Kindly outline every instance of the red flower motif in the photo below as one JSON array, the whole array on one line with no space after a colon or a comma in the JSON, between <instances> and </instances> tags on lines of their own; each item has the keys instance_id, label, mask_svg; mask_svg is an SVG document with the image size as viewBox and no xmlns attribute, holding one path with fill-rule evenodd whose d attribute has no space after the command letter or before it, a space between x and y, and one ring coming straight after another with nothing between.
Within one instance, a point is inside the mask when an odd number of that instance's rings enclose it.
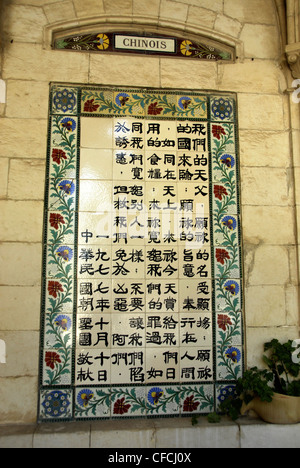
<instances>
[{"instance_id":1,"label":"red flower motif","mask_svg":"<svg viewBox=\"0 0 300 468\"><path fill-rule=\"evenodd\" d=\"M84 111L87 112L96 112L99 107L99 105L94 103L94 99L89 99L91 100L87 100L84 105Z\"/></svg>"},{"instance_id":2,"label":"red flower motif","mask_svg":"<svg viewBox=\"0 0 300 468\"><path fill-rule=\"evenodd\" d=\"M227 315L219 314L218 317L217 321L219 328L225 331L226 331L226 327L232 325L232 323L230 319Z\"/></svg>"},{"instance_id":3,"label":"red flower motif","mask_svg":"<svg viewBox=\"0 0 300 468\"><path fill-rule=\"evenodd\" d=\"M227 192L226 190L223 186L217 185L215 185L214 188L214 193L215 197L219 199L221 202L223 195L225 196L229 194Z\"/></svg>"},{"instance_id":4,"label":"red flower motif","mask_svg":"<svg viewBox=\"0 0 300 468\"><path fill-rule=\"evenodd\" d=\"M219 140L220 140L221 136L222 135L226 135L226 134L223 127L218 125L212 125L212 130L213 136Z\"/></svg>"},{"instance_id":5,"label":"red flower motif","mask_svg":"<svg viewBox=\"0 0 300 468\"><path fill-rule=\"evenodd\" d=\"M130 404L125 404L125 397L122 398L117 400L115 404L114 403L114 408L113 413L122 415L126 413L127 413L131 406Z\"/></svg>"},{"instance_id":6,"label":"red flower motif","mask_svg":"<svg viewBox=\"0 0 300 468\"><path fill-rule=\"evenodd\" d=\"M59 214L55 213L51 213L50 216L50 225L56 229L58 229L59 225L61 224L65 224L65 222L63 216Z\"/></svg>"},{"instance_id":7,"label":"red flower motif","mask_svg":"<svg viewBox=\"0 0 300 468\"><path fill-rule=\"evenodd\" d=\"M197 410L198 406L199 406L200 402L195 402L194 399L194 395L191 396L186 398L183 405L183 411L186 412L191 412Z\"/></svg>"},{"instance_id":8,"label":"red flower motif","mask_svg":"<svg viewBox=\"0 0 300 468\"><path fill-rule=\"evenodd\" d=\"M151 115L156 115L160 114L163 110L163 108L159 107L157 107L158 103L156 102L151 104L150 103L148 110L148 114Z\"/></svg>"},{"instance_id":9,"label":"red flower motif","mask_svg":"<svg viewBox=\"0 0 300 468\"><path fill-rule=\"evenodd\" d=\"M52 154L52 158L55 163L60 164L61 160L63 159L67 159L66 153L63 150L59 149L53 149Z\"/></svg>"},{"instance_id":10,"label":"red flower motif","mask_svg":"<svg viewBox=\"0 0 300 468\"><path fill-rule=\"evenodd\" d=\"M55 281L49 281L48 284L48 289L49 295L54 296L52 297L57 298L57 293L59 292L63 292L63 288L61 284L59 282Z\"/></svg>"},{"instance_id":11,"label":"red flower motif","mask_svg":"<svg viewBox=\"0 0 300 468\"><path fill-rule=\"evenodd\" d=\"M53 370L55 366L56 363L61 363L60 357L56 352L52 352L48 351L47 353L46 351L45 358L46 366L51 368Z\"/></svg>"},{"instance_id":12,"label":"red flower motif","mask_svg":"<svg viewBox=\"0 0 300 468\"><path fill-rule=\"evenodd\" d=\"M217 261L223 265L224 265L225 261L225 260L230 259L230 257L228 253L225 249L216 249L216 257Z\"/></svg>"}]
</instances>

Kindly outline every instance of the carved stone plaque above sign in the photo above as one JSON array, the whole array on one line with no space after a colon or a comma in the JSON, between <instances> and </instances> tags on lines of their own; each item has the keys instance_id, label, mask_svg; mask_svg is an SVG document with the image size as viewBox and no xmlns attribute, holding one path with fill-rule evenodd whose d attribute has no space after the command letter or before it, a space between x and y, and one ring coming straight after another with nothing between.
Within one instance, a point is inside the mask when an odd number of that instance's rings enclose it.
<instances>
[{"instance_id":1,"label":"carved stone plaque above sign","mask_svg":"<svg viewBox=\"0 0 300 468\"><path fill-rule=\"evenodd\" d=\"M77 51L86 51L102 53L131 53L147 55L170 56L181 58L206 60L215 61L234 61L235 57L235 51L232 47L219 43L214 42L207 38L200 38L196 41L186 37L159 36L151 34L138 34L122 32L97 32L93 34L83 34L56 38L52 48Z\"/></svg>"}]
</instances>

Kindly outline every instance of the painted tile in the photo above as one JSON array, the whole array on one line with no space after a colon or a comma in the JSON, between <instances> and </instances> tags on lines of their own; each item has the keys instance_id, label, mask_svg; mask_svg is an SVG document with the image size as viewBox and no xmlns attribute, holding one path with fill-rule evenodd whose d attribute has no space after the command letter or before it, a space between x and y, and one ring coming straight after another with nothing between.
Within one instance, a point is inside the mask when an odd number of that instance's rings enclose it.
<instances>
[{"instance_id":1,"label":"painted tile","mask_svg":"<svg viewBox=\"0 0 300 468\"><path fill-rule=\"evenodd\" d=\"M72 278L72 274L74 258L74 245L65 245L53 244L46 247L47 255L47 262L46 266L47 270L47 275L49 279L56 279L62 281L67 284L71 284ZM67 288L68 294L70 290L70 287Z\"/></svg>"},{"instance_id":2,"label":"painted tile","mask_svg":"<svg viewBox=\"0 0 300 468\"><path fill-rule=\"evenodd\" d=\"M63 343L58 346L59 342L56 342L56 347L52 349L45 349L43 353L44 363L43 376L43 385L47 386L66 385L71 385L72 381L72 350Z\"/></svg>"},{"instance_id":3,"label":"painted tile","mask_svg":"<svg viewBox=\"0 0 300 468\"><path fill-rule=\"evenodd\" d=\"M78 96L77 97L78 92L78 88L72 87L54 87L52 97L52 112L56 114L74 115L77 114Z\"/></svg>"},{"instance_id":4,"label":"painted tile","mask_svg":"<svg viewBox=\"0 0 300 468\"><path fill-rule=\"evenodd\" d=\"M65 208L58 212L48 211L47 230L47 240L48 244L57 244L61 243L72 244L74 241L75 214L73 210L68 210Z\"/></svg>"},{"instance_id":5,"label":"painted tile","mask_svg":"<svg viewBox=\"0 0 300 468\"><path fill-rule=\"evenodd\" d=\"M155 92L157 93L146 94L145 96L144 103L146 116L157 117L175 117L177 109L176 108L176 97L174 94Z\"/></svg>"},{"instance_id":6,"label":"painted tile","mask_svg":"<svg viewBox=\"0 0 300 468\"><path fill-rule=\"evenodd\" d=\"M197 118L202 119L206 118L207 114L207 100L206 96L198 96L196 97L191 94L184 95L177 95L177 117L193 117Z\"/></svg>"},{"instance_id":7,"label":"painted tile","mask_svg":"<svg viewBox=\"0 0 300 468\"><path fill-rule=\"evenodd\" d=\"M75 395L75 410L74 414L76 419L105 419L110 418L110 388L100 387L101 388L89 387L82 388L77 388Z\"/></svg>"},{"instance_id":8,"label":"painted tile","mask_svg":"<svg viewBox=\"0 0 300 468\"><path fill-rule=\"evenodd\" d=\"M121 387L123 388L115 387L111 387L111 412L112 418L135 417L140 416L146 416L146 404L145 387L135 386L137 387Z\"/></svg>"},{"instance_id":9,"label":"painted tile","mask_svg":"<svg viewBox=\"0 0 300 468\"><path fill-rule=\"evenodd\" d=\"M238 246L230 246L227 245L223 246L214 247L214 266L215 278L237 278L241 275L240 264L240 255Z\"/></svg>"},{"instance_id":10,"label":"painted tile","mask_svg":"<svg viewBox=\"0 0 300 468\"><path fill-rule=\"evenodd\" d=\"M235 107L233 99L228 97L222 96L216 96L212 98L211 99L211 117L213 121L218 121L222 122L231 121L234 119L234 107Z\"/></svg>"},{"instance_id":11,"label":"painted tile","mask_svg":"<svg viewBox=\"0 0 300 468\"><path fill-rule=\"evenodd\" d=\"M180 412L180 400L181 390L180 386L176 386L155 385L146 387L147 411L147 417L160 416L178 416Z\"/></svg>"},{"instance_id":12,"label":"painted tile","mask_svg":"<svg viewBox=\"0 0 300 468\"><path fill-rule=\"evenodd\" d=\"M180 401L181 413L182 416L190 416L194 414L204 414L212 412L214 409L214 389L213 385L181 385Z\"/></svg>"},{"instance_id":13,"label":"painted tile","mask_svg":"<svg viewBox=\"0 0 300 468\"><path fill-rule=\"evenodd\" d=\"M114 112L114 98L112 90L103 90L91 89L87 88L82 90L81 105L81 114L89 114L96 115L94 114L107 115L112 115Z\"/></svg>"},{"instance_id":14,"label":"painted tile","mask_svg":"<svg viewBox=\"0 0 300 468\"><path fill-rule=\"evenodd\" d=\"M114 115L140 116L144 116L145 112L144 105L144 97L142 93L133 92L115 91L114 94Z\"/></svg>"},{"instance_id":15,"label":"painted tile","mask_svg":"<svg viewBox=\"0 0 300 468\"><path fill-rule=\"evenodd\" d=\"M70 216L70 212L75 210L76 206L76 192L77 182L73 179L65 178L60 179L49 179L48 209L52 211L57 211L61 212L67 216Z\"/></svg>"},{"instance_id":16,"label":"painted tile","mask_svg":"<svg viewBox=\"0 0 300 468\"><path fill-rule=\"evenodd\" d=\"M58 420L68 420L72 419L72 412L73 408L72 399L72 390L61 389L57 389L53 390L49 389L50 390L41 390L40 395L40 419L45 421Z\"/></svg>"},{"instance_id":17,"label":"painted tile","mask_svg":"<svg viewBox=\"0 0 300 468\"><path fill-rule=\"evenodd\" d=\"M224 380L236 380L242 376L242 350L241 346L233 346L226 344L226 346L222 345L217 345L217 366L216 371L217 379Z\"/></svg>"}]
</instances>

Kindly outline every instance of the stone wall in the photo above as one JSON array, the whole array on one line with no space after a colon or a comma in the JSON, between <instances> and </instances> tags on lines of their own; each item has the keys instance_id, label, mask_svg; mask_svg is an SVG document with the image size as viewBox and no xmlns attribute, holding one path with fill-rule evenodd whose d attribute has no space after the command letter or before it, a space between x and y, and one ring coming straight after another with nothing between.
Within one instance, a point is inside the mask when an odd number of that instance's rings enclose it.
<instances>
[{"instance_id":1,"label":"stone wall","mask_svg":"<svg viewBox=\"0 0 300 468\"><path fill-rule=\"evenodd\" d=\"M300 216L300 137L299 105L291 97L293 78L282 58L280 23L274 0L180 0L1 0L0 139L0 260L0 338L6 342L7 362L0 365L0 423L32 423L36 419L38 377L43 206L48 114L49 81L172 88L221 90L238 92L240 139L242 219L244 250L244 265L247 365L261 365L262 343L272 338L286 339L299 337L298 258L299 233L297 220ZM203 34L236 46L238 58L235 64L210 63L151 57L102 55L51 50L51 32L89 28L98 30L114 23L128 27L178 31L190 34Z\"/></svg>"}]
</instances>

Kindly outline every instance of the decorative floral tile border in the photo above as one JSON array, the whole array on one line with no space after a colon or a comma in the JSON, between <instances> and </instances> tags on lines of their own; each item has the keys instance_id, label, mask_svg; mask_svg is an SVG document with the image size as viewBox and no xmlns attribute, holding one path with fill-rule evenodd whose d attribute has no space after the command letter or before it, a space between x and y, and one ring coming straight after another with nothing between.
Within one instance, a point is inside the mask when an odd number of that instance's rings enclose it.
<instances>
[{"instance_id":1,"label":"decorative floral tile border","mask_svg":"<svg viewBox=\"0 0 300 468\"><path fill-rule=\"evenodd\" d=\"M44 225L44 247L40 366L39 421L110 419L129 417L174 417L208 413L218 409L219 403L234 390L234 382L243 372L244 341L243 336L243 289L242 250L239 197L239 160L237 134L236 96L228 93L186 92L163 90L105 88L96 86L52 84L50 92L50 107ZM207 195L209 202L206 232L210 241L205 247L205 254L210 260L207 284L211 284L211 293L207 299L205 288L196 304L211 317L212 335L212 346L208 351L212 356L212 368L203 365L196 376L184 369L185 378L173 383L159 379L131 386L127 383L93 384L88 378L88 371L78 383L76 379L77 363L88 364L89 356L79 350L77 329L79 317L85 320L88 316L81 296L85 282L77 273L81 263L80 252L88 240L89 230L84 237L79 228L79 196L82 180L80 176L80 133L81 119L88 117L97 119L108 118L131 117L159 122L176 120L204 124L208 137L208 170L201 175L207 178ZM178 315L195 309L196 297L188 303L180 291L173 303L165 304L161 314L165 313L178 301L174 310ZM181 282L183 289L195 294L196 281L180 275L174 282ZM161 287L165 287L168 279L175 269L166 263L165 275L160 279ZM173 252L174 258L185 247L186 235L175 245ZM111 243L103 239L104 252L116 252ZM139 244L137 239L126 251L128 255ZM106 361L100 345L98 359ZM141 314L145 314L145 304L140 305ZM102 286L105 291L106 279L104 275ZM188 248L185 253L187 259L191 255ZM146 286L146 278L141 277L142 284ZM204 312L199 320L206 320ZM146 254L150 249L141 247ZM107 314L116 313L110 309ZM112 371L108 365L107 374Z\"/></svg>"}]
</instances>

